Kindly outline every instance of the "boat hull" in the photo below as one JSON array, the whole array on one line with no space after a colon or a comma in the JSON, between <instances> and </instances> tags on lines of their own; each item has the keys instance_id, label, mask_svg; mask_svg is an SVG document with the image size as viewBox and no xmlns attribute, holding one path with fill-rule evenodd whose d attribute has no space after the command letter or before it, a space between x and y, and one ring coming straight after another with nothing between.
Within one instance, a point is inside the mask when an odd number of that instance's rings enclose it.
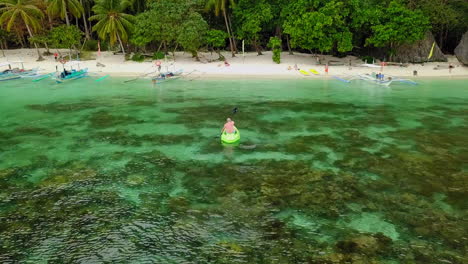
<instances>
[{"instance_id":1,"label":"boat hull","mask_svg":"<svg viewBox=\"0 0 468 264\"><path fill-rule=\"evenodd\" d=\"M80 79L88 76L88 70L86 69L81 70L77 71L65 76L66 77L57 76L55 80L56 80L57 83L63 83L69 81Z\"/></svg>"}]
</instances>

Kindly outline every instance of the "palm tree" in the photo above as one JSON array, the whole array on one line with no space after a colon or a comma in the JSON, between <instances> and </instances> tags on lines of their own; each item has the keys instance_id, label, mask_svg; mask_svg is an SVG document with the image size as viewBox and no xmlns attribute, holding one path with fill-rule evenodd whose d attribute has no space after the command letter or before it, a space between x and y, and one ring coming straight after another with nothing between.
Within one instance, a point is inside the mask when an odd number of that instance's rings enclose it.
<instances>
[{"instance_id":1,"label":"palm tree","mask_svg":"<svg viewBox=\"0 0 468 264\"><path fill-rule=\"evenodd\" d=\"M93 26L92 30L97 32L99 37L104 40L109 39L111 46L118 40L123 53L125 53L123 42L128 40L129 33L133 27L134 20L135 20L134 16L122 12L129 6L129 2L124 0L97 0L95 5L93 8L95 15L90 17L89 20L94 20L99 21Z\"/></svg>"},{"instance_id":2,"label":"palm tree","mask_svg":"<svg viewBox=\"0 0 468 264\"><path fill-rule=\"evenodd\" d=\"M80 15L84 12L83 7L79 1L75 0L48 0L48 6L47 11L50 15L55 16L60 16L61 19L65 19L67 26L70 26L70 22L68 14L69 11L71 15L72 15L78 18L82 16Z\"/></svg>"},{"instance_id":3,"label":"palm tree","mask_svg":"<svg viewBox=\"0 0 468 264\"><path fill-rule=\"evenodd\" d=\"M34 37L33 32L38 31L41 27L40 21L44 16L41 10L34 5L34 0L0 0L0 14L2 14L0 17L0 24L6 23L6 30L11 31L12 27L19 22L22 21L26 28L31 39ZM36 43L33 43L36 49L38 54L38 61L44 60L40 53L39 49Z\"/></svg>"},{"instance_id":4,"label":"palm tree","mask_svg":"<svg viewBox=\"0 0 468 264\"><path fill-rule=\"evenodd\" d=\"M232 57L235 57L234 42L231 29L230 28L230 23L229 23L226 10L228 5L234 6L235 4L234 0L208 0L207 4L206 5L206 10L210 10L213 9L216 16L220 16L219 15L221 11L223 14L229 38L231 53L232 53Z\"/></svg>"},{"instance_id":5,"label":"palm tree","mask_svg":"<svg viewBox=\"0 0 468 264\"><path fill-rule=\"evenodd\" d=\"M80 3L83 8L83 23L85 31L85 37L88 41L90 38L90 36L88 27L88 23L86 18L85 5L83 1L84 0L80 0Z\"/></svg>"}]
</instances>

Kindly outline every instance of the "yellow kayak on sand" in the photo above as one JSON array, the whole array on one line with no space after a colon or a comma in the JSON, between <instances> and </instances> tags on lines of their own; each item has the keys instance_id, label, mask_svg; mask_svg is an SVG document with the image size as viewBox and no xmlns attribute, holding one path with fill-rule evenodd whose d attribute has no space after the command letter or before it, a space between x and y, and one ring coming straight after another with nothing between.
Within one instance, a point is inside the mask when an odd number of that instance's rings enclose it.
<instances>
[{"instance_id":1,"label":"yellow kayak on sand","mask_svg":"<svg viewBox=\"0 0 468 264\"><path fill-rule=\"evenodd\" d=\"M304 75L309 76L310 74L306 71L301 69L301 70L298 71Z\"/></svg>"},{"instance_id":2,"label":"yellow kayak on sand","mask_svg":"<svg viewBox=\"0 0 468 264\"><path fill-rule=\"evenodd\" d=\"M309 71L314 74L317 75L319 75L319 71L318 73L315 69L310 69Z\"/></svg>"}]
</instances>

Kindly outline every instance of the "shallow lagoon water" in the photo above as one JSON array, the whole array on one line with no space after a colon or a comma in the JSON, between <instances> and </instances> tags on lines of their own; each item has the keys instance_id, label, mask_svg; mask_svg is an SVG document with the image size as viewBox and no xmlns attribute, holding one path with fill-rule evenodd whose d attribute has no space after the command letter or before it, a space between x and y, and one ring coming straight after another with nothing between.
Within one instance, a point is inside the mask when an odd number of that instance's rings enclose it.
<instances>
[{"instance_id":1,"label":"shallow lagoon water","mask_svg":"<svg viewBox=\"0 0 468 264\"><path fill-rule=\"evenodd\" d=\"M0 83L0 263L399 263L468 263L468 213L466 199L468 191L468 93L465 80L425 80L417 86L395 85L389 88L360 83L349 85L333 80L181 80L154 86L143 80L123 84L124 78L109 78L99 84L87 78L60 86L44 80L33 84L29 79ZM241 145L229 147L220 144L219 131L227 116L233 117L241 132ZM237 106L240 111L233 116L230 111Z\"/></svg>"}]
</instances>

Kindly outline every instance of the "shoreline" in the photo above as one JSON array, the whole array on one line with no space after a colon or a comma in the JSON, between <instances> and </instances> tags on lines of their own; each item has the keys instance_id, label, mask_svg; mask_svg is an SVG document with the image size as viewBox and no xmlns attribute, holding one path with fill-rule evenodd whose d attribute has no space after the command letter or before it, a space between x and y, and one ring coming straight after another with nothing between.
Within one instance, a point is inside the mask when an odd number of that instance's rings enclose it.
<instances>
[{"instance_id":1,"label":"shoreline","mask_svg":"<svg viewBox=\"0 0 468 264\"><path fill-rule=\"evenodd\" d=\"M245 80L271 79L280 80L323 80L334 79L333 76L340 77L346 77L350 75L333 75L303 76L298 73L297 76L287 75L269 75L247 74L207 74L203 73L199 74L193 73L189 76L196 79L194 80L220 80L225 79L230 80L236 78L241 78ZM399 75L399 77L404 77L409 79L418 80L445 80L450 79L461 80L468 79L468 75L462 75L440 76L409 76ZM134 78L140 76L135 73L123 72L104 73L102 71L103 75L108 75L111 77L125 77ZM141 77L141 79L145 79L145 77Z\"/></svg>"},{"instance_id":2,"label":"shoreline","mask_svg":"<svg viewBox=\"0 0 468 264\"><path fill-rule=\"evenodd\" d=\"M215 61L217 54L206 52L200 53L201 62L196 62L189 54L182 52L176 52L176 60L160 60L162 65L161 71L176 71L182 69L187 74L197 79L230 79L234 78L251 79L312 79L321 80L328 79L334 76L343 77L363 74L380 73L381 67L363 67L360 59L353 56L342 58L301 53L290 55L286 52L282 52L281 64L277 64L272 61L271 52L267 51L259 57L255 52L246 53L244 58L241 53L237 57L231 58L227 52L223 54L230 65L226 67L223 62ZM453 56L448 56L448 62L433 62L422 64L409 64L405 67L397 66L385 66L382 73L387 75L415 79L468 79L468 67L463 65ZM124 55L115 55L111 52L102 52L100 57L96 59L80 61L81 68L88 68L90 73L122 77L137 77L146 74L150 76L155 75L158 69L154 62L148 61L143 62L125 61ZM19 49L15 50L5 50L5 57L0 57L0 64L6 62L23 61L25 69L38 68L40 73L49 73L62 70L61 63L55 61L53 56L44 56L45 61L37 62L37 53L35 49ZM306 76L293 69L296 64L299 69L308 70L315 69L319 74ZM330 62L329 73L325 74L325 66L322 62ZM448 68L449 64L455 65L450 74ZM413 76L413 71L417 71L419 76ZM68 50L61 50L62 54L67 54ZM98 68L97 63L106 65ZM341 64L336 67L332 64ZM322 64L318 64L319 58ZM96 55L97 51L91 54ZM20 67L18 64L13 67ZM350 61L352 66L349 66Z\"/></svg>"}]
</instances>

